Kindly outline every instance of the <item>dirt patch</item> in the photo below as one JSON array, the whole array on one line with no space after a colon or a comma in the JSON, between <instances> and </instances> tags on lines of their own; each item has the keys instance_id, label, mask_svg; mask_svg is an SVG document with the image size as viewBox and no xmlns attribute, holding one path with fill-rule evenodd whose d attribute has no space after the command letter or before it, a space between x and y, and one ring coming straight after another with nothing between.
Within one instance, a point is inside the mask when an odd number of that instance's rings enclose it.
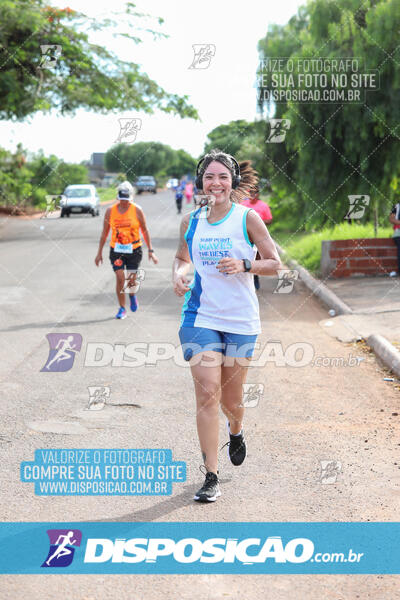
<instances>
[{"instance_id":1,"label":"dirt patch","mask_svg":"<svg viewBox=\"0 0 400 600\"><path fill-rule=\"evenodd\" d=\"M38 217L44 213L44 211L32 206L0 206L0 215L12 216L31 217Z\"/></svg>"}]
</instances>

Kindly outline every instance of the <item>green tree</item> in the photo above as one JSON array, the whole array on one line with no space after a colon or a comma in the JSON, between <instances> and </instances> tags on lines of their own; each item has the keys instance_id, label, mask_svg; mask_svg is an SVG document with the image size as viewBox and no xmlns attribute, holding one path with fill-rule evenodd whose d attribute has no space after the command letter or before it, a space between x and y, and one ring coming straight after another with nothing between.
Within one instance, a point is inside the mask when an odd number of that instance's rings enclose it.
<instances>
[{"instance_id":1,"label":"green tree","mask_svg":"<svg viewBox=\"0 0 400 600\"><path fill-rule=\"evenodd\" d=\"M194 174L196 169L197 161L183 149L178 149L180 150L175 151L174 160L171 166L169 166L167 175L179 179L183 176L187 174Z\"/></svg>"},{"instance_id":2,"label":"green tree","mask_svg":"<svg viewBox=\"0 0 400 600\"><path fill-rule=\"evenodd\" d=\"M63 192L66 185L81 184L90 183L89 179L88 170L86 166L78 164L68 163L62 162L58 169L58 174L61 181L60 183Z\"/></svg>"},{"instance_id":3,"label":"green tree","mask_svg":"<svg viewBox=\"0 0 400 600\"><path fill-rule=\"evenodd\" d=\"M0 148L0 162L1 166L0 173L0 205L7 207L15 206L22 209L30 205L44 206L46 195L61 194L67 185L83 183L89 183L87 166L82 165L66 163L53 155L47 157L41 152L29 156L19 143L15 153Z\"/></svg>"},{"instance_id":4,"label":"green tree","mask_svg":"<svg viewBox=\"0 0 400 600\"><path fill-rule=\"evenodd\" d=\"M170 146L156 142L139 142L132 144L127 144L121 143L114 146L107 151L105 158L106 169L113 172L124 171L129 181L134 181L139 175L152 175L156 177L180 177L189 171L194 171L196 162L189 154L182 150L173 150Z\"/></svg>"},{"instance_id":5,"label":"green tree","mask_svg":"<svg viewBox=\"0 0 400 600\"><path fill-rule=\"evenodd\" d=\"M144 73L136 63L123 61L104 47L90 43L87 31L91 29L96 30L111 29L116 26L121 30L121 22L127 31L121 31L120 35L137 43L141 41L137 34L140 29L140 19L143 15L135 11L133 3L127 3L125 13L116 21L109 20L95 21L70 9L61 9L45 6L43 0L0 0L0 119L22 119L38 111L48 111L54 108L62 114L72 114L79 108L91 109L103 113L113 110L141 110L151 114L156 109L183 117L198 118L197 112L188 102L188 97L168 93ZM61 54L57 56L58 50L48 49L57 62L50 69L48 61L43 63L41 45L55 45L61 47ZM152 30L147 30L156 37L160 35Z\"/></svg>"},{"instance_id":6,"label":"green tree","mask_svg":"<svg viewBox=\"0 0 400 600\"><path fill-rule=\"evenodd\" d=\"M263 151L263 136L265 128L265 124L262 120L251 122L244 120L237 120L215 127L207 136L207 140L204 149L204 154L208 152L213 148L217 148L235 157L238 161L251 160L253 166L260 175L266 175L262 172L265 171Z\"/></svg>"},{"instance_id":7,"label":"green tree","mask_svg":"<svg viewBox=\"0 0 400 600\"><path fill-rule=\"evenodd\" d=\"M28 158L28 165L32 174L31 178L31 182L33 189L44 188L48 194L61 194L67 185L89 183L88 170L86 166L77 164L67 163L53 155L46 157L42 151Z\"/></svg>"},{"instance_id":8,"label":"green tree","mask_svg":"<svg viewBox=\"0 0 400 600\"><path fill-rule=\"evenodd\" d=\"M224 152L230 154L236 158L236 156L242 147L244 139L253 138L261 133L261 123L255 122L247 122L246 120L240 119L216 127L208 134L204 149L204 154L214 148L218 148Z\"/></svg>"},{"instance_id":9,"label":"green tree","mask_svg":"<svg viewBox=\"0 0 400 600\"><path fill-rule=\"evenodd\" d=\"M372 206L365 212L365 220L372 221L378 211L386 220L392 199L391 182L400 175L397 153L400 123L400 110L399 95L400 85L398 32L400 28L400 3L396 0L367 0L361 4L356 0L337 0L330 2L323 0L313 0L284 26L273 26L258 44L262 59L291 57L296 65L296 59L354 57L358 58L364 72L374 69L379 72L380 90L367 92L365 104L324 104L317 102L300 104L292 101L274 104L264 97L264 93L272 90L270 79L266 85L260 75L259 98L260 106L266 113L266 137L269 130L268 120L270 116L290 119L291 125L284 144L265 143L263 150L265 167L274 189L279 189L281 212L287 206L287 215L293 212L293 199L296 199L298 228L310 229L325 224L332 225L342 221L348 209L348 194L370 194Z\"/></svg>"},{"instance_id":10,"label":"green tree","mask_svg":"<svg viewBox=\"0 0 400 600\"><path fill-rule=\"evenodd\" d=\"M0 163L2 167L0 170L0 205L7 206L24 205L32 193L32 186L31 181L32 173L26 164L26 160L22 146L19 144L15 153L12 153L4 149L0 148Z\"/></svg>"}]
</instances>

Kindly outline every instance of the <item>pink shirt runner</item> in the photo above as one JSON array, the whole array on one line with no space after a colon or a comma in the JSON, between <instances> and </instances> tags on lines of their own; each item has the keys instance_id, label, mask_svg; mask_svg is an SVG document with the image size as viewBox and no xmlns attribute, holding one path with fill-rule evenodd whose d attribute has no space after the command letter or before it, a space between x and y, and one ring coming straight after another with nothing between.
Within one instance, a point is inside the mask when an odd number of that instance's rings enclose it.
<instances>
[{"instance_id":1,"label":"pink shirt runner","mask_svg":"<svg viewBox=\"0 0 400 600\"><path fill-rule=\"evenodd\" d=\"M261 200L257 200L257 202L253 203L250 200L250 198L246 198L240 203L246 207L253 208L257 212L263 221L267 221L273 219L272 214L270 208L266 203Z\"/></svg>"},{"instance_id":2,"label":"pink shirt runner","mask_svg":"<svg viewBox=\"0 0 400 600\"><path fill-rule=\"evenodd\" d=\"M193 184L190 182L186 184L185 189L185 195L190 197L191 196L193 195Z\"/></svg>"}]
</instances>

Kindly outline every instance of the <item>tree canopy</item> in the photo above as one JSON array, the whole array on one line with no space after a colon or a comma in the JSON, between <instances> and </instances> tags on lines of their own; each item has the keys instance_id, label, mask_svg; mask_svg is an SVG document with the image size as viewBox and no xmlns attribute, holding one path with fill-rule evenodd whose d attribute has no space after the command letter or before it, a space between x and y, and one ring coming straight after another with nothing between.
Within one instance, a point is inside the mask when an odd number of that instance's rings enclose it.
<instances>
[{"instance_id":1,"label":"tree canopy","mask_svg":"<svg viewBox=\"0 0 400 600\"><path fill-rule=\"evenodd\" d=\"M83 183L89 183L87 168L83 165L67 163L53 155L46 157L42 151L35 154L27 153L19 143L14 153L0 148L0 205L7 207L17 207L24 210L28 206L35 206L44 207L46 203L46 195L54 195L61 194L67 185Z\"/></svg>"},{"instance_id":2,"label":"tree canopy","mask_svg":"<svg viewBox=\"0 0 400 600\"><path fill-rule=\"evenodd\" d=\"M156 177L175 177L179 178L187 173L194 172L196 166L196 162L188 153L183 150L174 150L170 146L157 142L136 142L132 144L121 143L114 146L107 151L105 158L106 169L115 172L124 172L129 180L134 181L139 175L152 175Z\"/></svg>"},{"instance_id":3,"label":"tree canopy","mask_svg":"<svg viewBox=\"0 0 400 600\"><path fill-rule=\"evenodd\" d=\"M263 136L265 128L265 124L261 121L250 122L240 119L216 127L212 131L208 133L204 149L204 155L213 148L217 148L235 157L238 161L245 160L251 160L253 165L257 171L262 171L263 154L262 150Z\"/></svg>"},{"instance_id":4,"label":"tree canopy","mask_svg":"<svg viewBox=\"0 0 400 600\"><path fill-rule=\"evenodd\" d=\"M68 8L60 9L46 6L42 0L0 0L0 118L20 120L38 111L56 110L63 115L72 114L79 108L90 109L102 113L114 110L125 110L133 109L152 113L156 109L183 117L198 118L196 109L188 103L188 96L180 96L167 92L143 72L138 64L121 60L106 48L90 42L88 31L111 28L118 24L110 20L96 21ZM119 36L132 40L132 44L140 42L140 20L143 15L135 11L133 3L127 3L125 12L118 20ZM156 38L163 34L147 29Z\"/></svg>"},{"instance_id":5,"label":"tree canopy","mask_svg":"<svg viewBox=\"0 0 400 600\"><path fill-rule=\"evenodd\" d=\"M265 130L263 146L263 174L269 178L279 198L281 217L295 215L298 227L307 229L323 224L333 225L343 220L348 208L348 194L365 194L371 197L371 206L387 218L400 173L397 153L400 130L400 49L398 35L400 28L400 3L396 0L367 0L360 5L359 0L337 0L330 2L323 0L312 0L284 26L272 25L259 44L260 59L292 59L295 65L299 59L312 58L337 59L341 57L357 57L364 73L374 70L379 76L379 89L366 92L360 103L333 103L311 102L300 103L293 101L271 102L266 93L273 89L271 78L262 78L263 65L259 71L259 103L265 114ZM291 120L284 143L268 143L271 117ZM281 73L289 75L288 62ZM372 210L366 211L366 219L372 219Z\"/></svg>"}]
</instances>

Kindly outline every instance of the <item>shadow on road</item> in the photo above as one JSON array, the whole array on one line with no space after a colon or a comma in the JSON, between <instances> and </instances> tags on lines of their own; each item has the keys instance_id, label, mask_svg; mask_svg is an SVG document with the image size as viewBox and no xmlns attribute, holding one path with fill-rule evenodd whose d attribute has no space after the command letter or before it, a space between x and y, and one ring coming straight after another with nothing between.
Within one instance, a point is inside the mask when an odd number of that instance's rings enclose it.
<instances>
[{"instance_id":1,"label":"shadow on road","mask_svg":"<svg viewBox=\"0 0 400 600\"><path fill-rule=\"evenodd\" d=\"M63 327L63 328L71 326L74 327L78 326L82 326L115 320L115 316L111 316L104 319L91 320L75 321L60 322L56 323L52 322L27 323L7 328L0 329L0 332L6 332L19 331L27 329L53 329L57 327Z\"/></svg>"},{"instance_id":2,"label":"shadow on road","mask_svg":"<svg viewBox=\"0 0 400 600\"><path fill-rule=\"evenodd\" d=\"M187 484L184 487L184 491L177 495L170 496L157 504L144 509L138 510L128 514L109 518L104 518L89 520L86 522L149 522L163 517L173 512L178 509L188 506L198 506L200 510L208 504L193 501L193 496L200 486L199 482L197 485ZM220 483L226 483L232 480L228 478L220 478Z\"/></svg>"}]
</instances>

